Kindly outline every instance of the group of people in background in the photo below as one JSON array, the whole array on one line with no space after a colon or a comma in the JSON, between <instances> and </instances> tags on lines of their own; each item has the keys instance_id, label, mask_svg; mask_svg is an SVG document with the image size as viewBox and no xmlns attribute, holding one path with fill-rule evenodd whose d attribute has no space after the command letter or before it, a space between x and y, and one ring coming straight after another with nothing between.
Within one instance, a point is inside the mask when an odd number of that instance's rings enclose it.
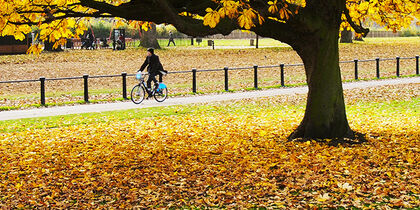
<instances>
[{"instance_id":1,"label":"group of people in background","mask_svg":"<svg viewBox=\"0 0 420 210\"><path fill-rule=\"evenodd\" d=\"M91 32L90 31L86 33L86 34L82 40L82 44L81 49L95 49L95 38ZM116 40L114 44L115 44L115 46L114 50L120 50L125 49L125 46L124 37L120 34ZM169 47L171 44L172 43L175 47L176 45L174 39L174 34L171 32L169 32L169 41L167 46ZM109 47L108 43L106 38L102 38L101 37L100 42L101 47Z\"/></svg>"},{"instance_id":2,"label":"group of people in background","mask_svg":"<svg viewBox=\"0 0 420 210\"><path fill-rule=\"evenodd\" d=\"M91 32L87 32L83 38L81 40L82 42L81 49L94 49L97 47L96 44L96 40L92 33ZM114 46L114 50L121 50L125 49L125 43L124 39L126 39L120 34L113 44ZM105 48L109 47L108 41L107 38L101 38L100 37L99 42L100 47Z\"/></svg>"}]
</instances>

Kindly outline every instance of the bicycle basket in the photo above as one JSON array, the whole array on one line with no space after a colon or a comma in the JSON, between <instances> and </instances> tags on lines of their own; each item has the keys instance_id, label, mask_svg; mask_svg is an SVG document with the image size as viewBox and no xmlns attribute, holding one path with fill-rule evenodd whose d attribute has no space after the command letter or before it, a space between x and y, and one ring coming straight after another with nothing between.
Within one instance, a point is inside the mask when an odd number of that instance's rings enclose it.
<instances>
[{"instance_id":1,"label":"bicycle basket","mask_svg":"<svg viewBox=\"0 0 420 210\"><path fill-rule=\"evenodd\" d=\"M159 83L158 89L161 90L166 88L167 86L163 83Z\"/></svg>"},{"instance_id":2,"label":"bicycle basket","mask_svg":"<svg viewBox=\"0 0 420 210\"><path fill-rule=\"evenodd\" d=\"M136 74L136 79L138 80L142 80L143 78L143 74L140 72Z\"/></svg>"}]
</instances>

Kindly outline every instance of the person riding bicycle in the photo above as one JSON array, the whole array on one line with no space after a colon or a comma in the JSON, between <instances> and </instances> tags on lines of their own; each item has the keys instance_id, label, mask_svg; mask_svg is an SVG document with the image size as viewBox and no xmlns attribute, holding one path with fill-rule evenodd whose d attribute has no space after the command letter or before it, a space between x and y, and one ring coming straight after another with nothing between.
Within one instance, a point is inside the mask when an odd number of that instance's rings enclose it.
<instances>
[{"instance_id":1,"label":"person riding bicycle","mask_svg":"<svg viewBox=\"0 0 420 210\"><path fill-rule=\"evenodd\" d=\"M161 77L162 75L168 73L163 68L158 56L154 54L154 49L152 48L148 48L147 51L147 56L144 62L138 72L142 72L146 67L147 65L147 71L149 75L147 82L147 87L150 92L151 88L151 82L153 81L155 85L156 88L158 84L158 82L155 77L158 75L160 76L160 83L161 81Z\"/></svg>"}]
</instances>

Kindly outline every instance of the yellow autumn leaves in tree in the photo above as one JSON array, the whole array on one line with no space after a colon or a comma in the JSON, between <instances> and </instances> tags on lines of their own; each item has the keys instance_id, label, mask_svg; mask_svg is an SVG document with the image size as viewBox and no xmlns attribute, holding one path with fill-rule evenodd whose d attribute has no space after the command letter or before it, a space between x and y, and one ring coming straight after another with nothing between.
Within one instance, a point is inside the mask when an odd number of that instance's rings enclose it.
<instances>
[{"instance_id":1,"label":"yellow autumn leaves in tree","mask_svg":"<svg viewBox=\"0 0 420 210\"><path fill-rule=\"evenodd\" d=\"M252 9L244 9L240 16L238 17L238 21L239 25L241 28L250 29L256 25L253 22L253 20L257 18L257 16L256 11ZM261 16L260 16L258 15L260 18L260 23L261 25L264 20Z\"/></svg>"},{"instance_id":2,"label":"yellow autumn leaves in tree","mask_svg":"<svg viewBox=\"0 0 420 210\"><path fill-rule=\"evenodd\" d=\"M207 25L213 28L219 23L221 18L227 17L231 19L237 19L239 27L243 28L248 30L255 26L255 23L263 24L264 18L245 1L223 0L215 2L220 4L219 8L215 10L211 8L206 9L207 14L204 17L204 25ZM274 2L270 1L267 3L271 6L268 9L269 12L274 13L278 13L277 4L277 0ZM283 9L279 13L282 19L284 18L288 19L288 16Z\"/></svg>"},{"instance_id":3,"label":"yellow autumn leaves in tree","mask_svg":"<svg viewBox=\"0 0 420 210\"><path fill-rule=\"evenodd\" d=\"M239 1L231 0L221 0L215 2L220 4L219 8L215 10L211 8L206 9L207 14L204 17L204 25L207 25L213 28L219 23L221 18L227 17L231 19L237 19L239 27L248 30L255 26L256 23L261 24L265 21L264 17L249 5L249 2L240 0ZM273 17L268 17L271 19L282 21L289 19L289 18L292 13L288 8L288 4L294 4L298 6L304 6L306 1L294 1L290 0L286 1L280 1L276 0L274 1L268 1L268 11L275 16Z\"/></svg>"},{"instance_id":4,"label":"yellow autumn leaves in tree","mask_svg":"<svg viewBox=\"0 0 420 210\"><path fill-rule=\"evenodd\" d=\"M210 26L212 28L216 27L220 20L220 15L217 11L210 8L207 8L206 10L207 14L205 15L203 20L203 24L206 25Z\"/></svg>"},{"instance_id":5,"label":"yellow autumn leaves in tree","mask_svg":"<svg viewBox=\"0 0 420 210\"><path fill-rule=\"evenodd\" d=\"M219 9L214 10L210 8L206 9L207 14L205 15L203 20L203 24L206 25L210 26L212 28L216 27L216 25L220 22L220 18L224 18L227 17L232 19L237 18L240 14L239 9L243 4L240 3L242 2L230 0L221 0L220 2L216 2L221 4Z\"/></svg>"},{"instance_id":6,"label":"yellow autumn leaves in tree","mask_svg":"<svg viewBox=\"0 0 420 210\"><path fill-rule=\"evenodd\" d=\"M407 0L387 0L383 1L379 0L373 0L369 1L363 0L347 0L346 3L353 21L357 24L362 24L366 21L375 22L384 27L395 31L404 28L409 27L416 17L419 25L420 15L420 9L419 2ZM249 2L241 0L215 0L219 5L218 9L214 10L209 8L206 11L207 13L204 19L204 24L214 28L221 19L227 16L231 19L237 19L240 27L245 29L249 29L255 26L255 23L263 24L264 18L250 6ZM275 0L267 2L267 11L273 15L271 16L265 17L280 22L284 22L288 20L292 14L298 14L298 9L294 10L290 9L289 5L296 5L297 8L306 6L306 1L294 0ZM350 31L351 28L349 24L344 21L341 27L343 29L347 27ZM343 14L343 20L347 20L346 19Z\"/></svg>"},{"instance_id":7,"label":"yellow autumn leaves in tree","mask_svg":"<svg viewBox=\"0 0 420 210\"><path fill-rule=\"evenodd\" d=\"M404 28L409 28L411 24L415 21L418 26L420 23L420 4L418 1L402 0L347 0L346 3L349 10L349 14L352 19L356 24L360 24L364 26L369 26L375 23L379 25L395 32ZM341 29L347 28L349 30L353 30L347 22L342 22ZM342 20L346 20L343 14Z\"/></svg>"},{"instance_id":8,"label":"yellow autumn leaves in tree","mask_svg":"<svg viewBox=\"0 0 420 210\"><path fill-rule=\"evenodd\" d=\"M45 36L39 36L43 40L50 38L64 43L63 39L79 36L86 27L86 21L82 18L66 18L65 13L78 14L75 16L91 15L98 10L79 5L79 0L20 0L12 1L0 0L0 36L12 35L20 40L24 39L25 35L31 31L30 25L39 26L43 24L50 24L56 27L59 35L49 30L50 27L45 27ZM259 24L263 24L266 19L273 20L284 23L293 15L298 13L299 9L306 6L306 0L282 0L260 1L265 4L267 13L260 14L261 10L252 7L252 2L245 0L214 0L219 6L216 8L206 8L204 17L195 14L191 14L186 11L180 11L179 15L190 17L196 19L203 19L203 24L213 28L224 18L228 18L237 21L239 27L248 30ZM363 24L364 21L372 21L392 30L398 30L404 27L408 27L413 20L417 17L417 24L420 17L419 6L417 1L407 0L346 0L347 7L354 22ZM117 6L129 2L129 0L107 0L102 2ZM145 29L149 28L146 23L143 27L144 22L132 23L131 25ZM73 21L77 24L68 23L64 20ZM57 23L60 19L64 19L62 22ZM342 28L349 26L344 24Z\"/></svg>"},{"instance_id":9,"label":"yellow autumn leaves in tree","mask_svg":"<svg viewBox=\"0 0 420 210\"><path fill-rule=\"evenodd\" d=\"M52 0L48 1L38 0L30 1L32 0L8 1L0 0L0 36L12 35L19 40L23 40L32 30L31 25L38 28L40 32L37 37L41 40L47 40L54 43L54 48L65 43L67 38L74 37L84 33L86 27L80 19L70 18L61 19L64 13L57 12L61 9L70 9L77 12L87 11L79 5L75 6L68 6L79 1L73 0ZM28 52L33 53L38 53L42 50L42 46L38 42L29 48ZM47 24L43 22L48 19L53 20Z\"/></svg>"},{"instance_id":10,"label":"yellow autumn leaves in tree","mask_svg":"<svg viewBox=\"0 0 420 210\"><path fill-rule=\"evenodd\" d=\"M82 18L66 17L65 12L71 12L83 14L91 14L97 10L95 10L81 6L79 0L26 0L12 1L0 0L0 36L6 36L10 35L19 40L23 40L32 30L31 26L39 28L40 33L37 37L43 41L48 41L54 43L54 48L65 43L67 38L71 38L76 37L82 34L86 31L89 24L89 18ZM142 28L146 30L148 29L148 23L141 21L130 21L130 27ZM42 46L38 43L37 43L29 48L28 53L38 53L42 50ZM106 2L116 6L129 1L125 0L114 0ZM126 20L117 19L116 23L117 25L121 23L126 24Z\"/></svg>"}]
</instances>

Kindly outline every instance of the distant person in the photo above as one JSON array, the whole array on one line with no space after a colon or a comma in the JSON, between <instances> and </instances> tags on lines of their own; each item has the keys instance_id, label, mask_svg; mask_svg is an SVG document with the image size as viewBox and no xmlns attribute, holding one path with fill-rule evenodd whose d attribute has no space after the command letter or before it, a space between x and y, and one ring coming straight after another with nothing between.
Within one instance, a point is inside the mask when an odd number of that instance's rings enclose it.
<instances>
[{"instance_id":1,"label":"distant person","mask_svg":"<svg viewBox=\"0 0 420 210\"><path fill-rule=\"evenodd\" d=\"M106 38L102 38L100 39L101 45L101 47L104 48L108 48L109 46L108 42L107 44L107 39Z\"/></svg>"},{"instance_id":2,"label":"distant person","mask_svg":"<svg viewBox=\"0 0 420 210\"><path fill-rule=\"evenodd\" d=\"M123 50L125 49L124 42L124 37L121 35L119 35L119 36L116 43L117 43L116 45L116 49L119 50Z\"/></svg>"},{"instance_id":3,"label":"distant person","mask_svg":"<svg viewBox=\"0 0 420 210\"><path fill-rule=\"evenodd\" d=\"M81 49L85 48L86 49L94 49L94 39L93 35L89 32L88 32L85 37L86 38L82 39L82 43L83 43L81 47Z\"/></svg>"},{"instance_id":4,"label":"distant person","mask_svg":"<svg viewBox=\"0 0 420 210\"><path fill-rule=\"evenodd\" d=\"M169 47L172 42L175 47L176 45L174 41L174 36L172 32L169 32L169 41L167 46Z\"/></svg>"},{"instance_id":5,"label":"distant person","mask_svg":"<svg viewBox=\"0 0 420 210\"><path fill-rule=\"evenodd\" d=\"M147 56L144 62L138 72L142 72L146 67L147 65L147 71L149 75L147 82L147 87L150 92L151 88L151 82L153 81L156 88L158 85L158 81L156 80L156 76L160 75L159 79L161 83L161 76L167 73L163 68L158 56L154 54L154 49L152 48L148 48L147 51Z\"/></svg>"},{"instance_id":6,"label":"distant person","mask_svg":"<svg viewBox=\"0 0 420 210\"><path fill-rule=\"evenodd\" d=\"M88 46L89 48L94 49L94 37L92 33L87 34L89 35L88 38L89 41Z\"/></svg>"},{"instance_id":7,"label":"distant person","mask_svg":"<svg viewBox=\"0 0 420 210\"><path fill-rule=\"evenodd\" d=\"M119 37L120 38L118 38L121 44L121 49L124 50L125 48L125 39L121 33Z\"/></svg>"}]
</instances>

